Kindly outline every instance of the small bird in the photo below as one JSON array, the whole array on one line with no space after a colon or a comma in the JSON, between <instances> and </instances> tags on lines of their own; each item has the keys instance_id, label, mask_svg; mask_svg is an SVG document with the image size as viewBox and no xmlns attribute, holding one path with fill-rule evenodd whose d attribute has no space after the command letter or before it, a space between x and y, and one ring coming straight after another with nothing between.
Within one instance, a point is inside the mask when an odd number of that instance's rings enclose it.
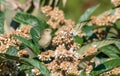
<instances>
[{"instance_id":1,"label":"small bird","mask_svg":"<svg viewBox=\"0 0 120 76\"><path fill-rule=\"evenodd\" d=\"M52 30L50 29L45 29L42 34L40 38L39 43L40 47L42 47L44 49L48 47L50 43L52 38L51 34Z\"/></svg>"}]
</instances>

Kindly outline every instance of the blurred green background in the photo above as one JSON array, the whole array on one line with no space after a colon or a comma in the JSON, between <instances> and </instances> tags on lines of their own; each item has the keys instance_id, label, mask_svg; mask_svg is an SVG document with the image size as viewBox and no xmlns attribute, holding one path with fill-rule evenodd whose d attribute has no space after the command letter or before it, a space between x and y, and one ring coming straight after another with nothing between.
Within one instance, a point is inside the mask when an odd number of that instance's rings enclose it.
<instances>
[{"instance_id":1,"label":"blurred green background","mask_svg":"<svg viewBox=\"0 0 120 76\"><path fill-rule=\"evenodd\" d=\"M65 7L63 8L61 5L60 8L61 10L62 8L65 14L65 17L68 18L69 18L77 22L80 16L84 13L86 9L97 4L100 4L100 7L91 15L97 15L105 11L111 9L109 8L113 7L112 2L111 4L111 0L68 0Z\"/></svg>"}]
</instances>

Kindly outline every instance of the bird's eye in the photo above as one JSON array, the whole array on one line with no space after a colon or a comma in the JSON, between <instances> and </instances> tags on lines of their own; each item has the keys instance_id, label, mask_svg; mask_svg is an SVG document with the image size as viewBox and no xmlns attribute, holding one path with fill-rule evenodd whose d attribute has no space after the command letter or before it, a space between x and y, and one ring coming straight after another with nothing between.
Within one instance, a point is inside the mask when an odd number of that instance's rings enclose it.
<instances>
[{"instance_id":1,"label":"bird's eye","mask_svg":"<svg viewBox=\"0 0 120 76\"><path fill-rule=\"evenodd\" d=\"M50 30L47 29L46 31L48 32Z\"/></svg>"}]
</instances>

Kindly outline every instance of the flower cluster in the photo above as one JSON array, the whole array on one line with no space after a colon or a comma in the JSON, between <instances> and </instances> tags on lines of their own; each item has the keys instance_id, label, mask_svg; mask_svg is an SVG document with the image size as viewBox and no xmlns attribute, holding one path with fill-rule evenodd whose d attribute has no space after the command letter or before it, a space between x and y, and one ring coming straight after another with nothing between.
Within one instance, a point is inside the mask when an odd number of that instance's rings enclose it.
<instances>
[{"instance_id":1,"label":"flower cluster","mask_svg":"<svg viewBox=\"0 0 120 76\"><path fill-rule=\"evenodd\" d=\"M114 23L118 20L120 19L120 8L116 8L115 10L111 10L111 11L106 12L99 16L98 17L94 16L91 17L91 23L99 26L106 25L107 25L107 26L112 24L113 23ZM113 11L115 12L113 13L112 11Z\"/></svg>"},{"instance_id":2,"label":"flower cluster","mask_svg":"<svg viewBox=\"0 0 120 76\"><path fill-rule=\"evenodd\" d=\"M116 75L119 74L120 74L120 67L116 67L118 68L115 68L110 71L111 73Z\"/></svg>"},{"instance_id":3,"label":"flower cluster","mask_svg":"<svg viewBox=\"0 0 120 76\"><path fill-rule=\"evenodd\" d=\"M120 0L111 0L112 3L116 6L118 6L120 4Z\"/></svg>"},{"instance_id":4,"label":"flower cluster","mask_svg":"<svg viewBox=\"0 0 120 76\"><path fill-rule=\"evenodd\" d=\"M1 34L0 39L0 53L2 53L6 52L9 47L10 46L14 46L18 47L19 42L13 38L13 35L3 34Z\"/></svg>"},{"instance_id":5,"label":"flower cluster","mask_svg":"<svg viewBox=\"0 0 120 76\"><path fill-rule=\"evenodd\" d=\"M74 74L78 75L79 73L78 67L79 61L78 62L79 56L79 54L72 50L66 50L65 46L61 45L59 45L56 49L55 51L50 50L46 52L42 53L41 54L39 57L41 60L46 60L47 59L48 61L48 58L53 57L53 60L48 64L46 64L46 65L51 72L51 76L60 76L58 75L62 76L70 74ZM59 72L56 71L59 70ZM49 60L51 60L50 58Z\"/></svg>"},{"instance_id":6,"label":"flower cluster","mask_svg":"<svg viewBox=\"0 0 120 76\"><path fill-rule=\"evenodd\" d=\"M0 37L0 52L2 53L6 52L10 45L11 46L15 46L17 49L21 43L21 41L15 39L14 36L15 35L19 35L25 38L29 38L30 37L29 33L31 26L27 26L25 27L24 27L20 29L18 29L12 32L12 34L1 34Z\"/></svg>"},{"instance_id":7,"label":"flower cluster","mask_svg":"<svg viewBox=\"0 0 120 76\"><path fill-rule=\"evenodd\" d=\"M115 76L119 76L120 72L120 67L116 67L118 68L115 68L109 71L105 72L101 74L100 75L100 76L104 76L107 75L107 76L111 75Z\"/></svg>"},{"instance_id":8,"label":"flower cluster","mask_svg":"<svg viewBox=\"0 0 120 76\"><path fill-rule=\"evenodd\" d=\"M66 49L71 49L69 48L77 49L78 47L78 46L73 40L73 36L72 32L73 28L66 26L61 26L63 27L59 28L55 34L56 35L52 40L52 45L55 46L62 45L66 46Z\"/></svg>"},{"instance_id":9,"label":"flower cluster","mask_svg":"<svg viewBox=\"0 0 120 76\"><path fill-rule=\"evenodd\" d=\"M28 26L24 26L19 29L13 30L12 33L13 34L21 36L27 39L30 38L30 29L33 27L30 25L26 25Z\"/></svg>"},{"instance_id":10,"label":"flower cluster","mask_svg":"<svg viewBox=\"0 0 120 76\"><path fill-rule=\"evenodd\" d=\"M43 52L39 55L39 59L41 59L43 61L50 61L54 56L54 51L53 50L49 50L45 52Z\"/></svg>"},{"instance_id":11,"label":"flower cluster","mask_svg":"<svg viewBox=\"0 0 120 76\"><path fill-rule=\"evenodd\" d=\"M66 20L64 17L63 11L59 10L58 7L53 8L49 6L44 6L46 7L42 7L42 12L48 16L49 18L47 22L53 29L56 29L55 36L53 36L50 47L54 47L52 49L48 49L49 47L47 49L45 48L46 51L40 51L42 52L38 55L36 55L36 58L41 62L46 65L50 72L50 75L53 76L68 76L73 74L78 75L81 73L81 69L84 69L88 75L93 68L93 64L91 63L100 64L100 62L97 63L91 56L92 55L94 55L98 50L96 47L96 45L90 45L91 47L86 49L83 55L79 55L81 54L76 51L79 49L79 45L74 41L74 36L76 35L80 36L78 37L83 37L83 34L81 34L82 30L79 30L79 33L75 33L75 35L74 34L75 29L74 28L75 23L71 20ZM27 48L21 49L19 47L21 43L22 42L14 38L14 35L18 35L23 37L27 39L31 39L30 32L30 28L31 30L32 26L25 26L21 28L13 31L12 30L12 34L2 34L0 37L0 53L5 53L10 46L15 46L19 51L17 54L18 57L33 58L30 52L31 51L32 53L31 49ZM105 13L97 17L93 16L91 19L90 23L93 24L100 26L106 25L107 26L112 26L112 22L113 23L120 19L120 9L118 8L117 7L114 11L114 13L108 12ZM14 67L11 67L14 61L2 61L4 62L0 63L0 75L7 73L6 71L8 71L11 73L8 73L14 75L14 73L17 74L16 62ZM36 67L32 69L32 73L35 75L42 75L40 71L36 68ZM98 32L102 39L104 31L101 35L101 32L103 31L95 29L94 31L97 35L98 34ZM119 68L116 68L112 70L111 69L110 74L112 71L112 74L115 73L120 70ZM120 3L115 0L113 1L112 2L116 5L118 5ZM90 60L89 58L85 60L85 57L90 57ZM9 66L8 63L11 63ZM117 3L114 2L116 1ZM10 70L12 69L13 71ZM107 73L106 71L105 74ZM102 75L105 73L101 74ZM84 66L85 64L85 68ZM8 68L9 67L11 68Z\"/></svg>"},{"instance_id":12,"label":"flower cluster","mask_svg":"<svg viewBox=\"0 0 120 76\"><path fill-rule=\"evenodd\" d=\"M70 20L68 20L64 19L64 15L63 11L59 10L59 8L57 7L53 8L53 9L49 6L44 6L46 7L42 7L42 12L45 14L47 14L45 15L50 17L48 20L48 25L49 23L52 27L53 28L55 29L63 25L66 25L72 27L74 26L74 21Z\"/></svg>"},{"instance_id":13,"label":"flower cluster","mask_svg":"<svg viewBox=\"0 0 120 76\"><path fill-rule=\"evenodd\" d=\"M51 28L55 28L54 29L58 28L57 32L54 34L56 35L52 40L52 45L55 46L62 45L66 46L67 49L73 48L76 49L77 48L77 44L73 42L73 33L72 35L73 28L74 24L75 25L74 21L70 20L68 20L64 19L64 15L63 11L59 10L58 7L53 8L53 9L49 6L44 6L46 7L42 7L42 12L48 16L49 16L48 23L49 24L53 27Z\"/></svg>"}]
</instances>

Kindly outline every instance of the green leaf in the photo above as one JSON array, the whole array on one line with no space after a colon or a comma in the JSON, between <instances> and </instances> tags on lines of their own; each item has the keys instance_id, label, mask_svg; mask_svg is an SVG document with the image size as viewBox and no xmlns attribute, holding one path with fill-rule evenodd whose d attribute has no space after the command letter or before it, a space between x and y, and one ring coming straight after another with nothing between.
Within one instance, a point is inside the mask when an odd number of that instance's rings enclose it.
<instances>
[{"instance_id":1,"label":"green leaf","mask_svg":"<svg viewBox=\"0 0 120 76\"><path fill-rule=\"evenodd\" d=\"M74 42L78 43L78 44L82 45L83 41L83 39L78 36L74 36Z\"/></svg>"},{"instance_id":2,"label":"green leaf","mask_svg":"<svg viewBox=\"0 0 120 76\"><path fill-rule=\"evenodd\" d=\"M79 22L80 23L87 20L90 15L99 7L99 3L98 5L92 7L86 10L84 14L80 17Z\"/></svg>"},{"instance_id":3,"label":"green leaf","mask_svg":"<svg viewBox=\"0 0 120 76\"><path fill-rule=\"evenodd\" d=\"M13 56L8 54L0 53L0 59L1 57L6 59L11 59L11 60L20 61L21 62L27 63L27 65L23 65L26 66L23 68L23 66L22 66L22 69L26 70L25 69L29 69L32 68L32 66L38 68L40 71L44 76L50 76L50 73L49 70L47 68L44 64L42 64L41 62L33 59L30 59L30 58L20 58L16 56ZM29 66L27 66L29 64ZM25 67L27 67L25 68ZM31 65L31 66L30 66Z\"/></svg>"},{"instance_id":4,"label":"green leaf","mask_svg":"<svg viewBox=\"0 0 120 76\"><path fill-rule=\"evenodd\" d=\"M120 42L119 42L115 43L115 44L120 51Z\"/></svg>"},{"instance_id":5,"label":"green leaf","mask_svg":"<svg viewBox=\"0 0 120 76\"><path fill-rule=\"evenodd\" d=\"M1 0L0 3L1 4L7 2L5 0Z\"/></svg>"},{"instance_id":6,"label":"green leaf","mask_svg":"<svg viewBox=\"0 0 120 76\"><path fill-rule=\"evenodd\" d=\"M24 38L20 36L15 35L14 37L17 39L18 39L25 45L31 49L32 49L32 50L36 55L40 54L40 51L37 46L36 46L31 42Z\"/></svg>"},{"instance_id":7,"label":"green leaf","mask_svg":"<svg viewBox=\"0 0 120 76\"><path fill-rule=\"evenodd\" d=\"M15 48L17 47L11 46L10 46L7 51L6 54L12 55L15 56L18 52L19 51Z\"/></svg>"},{"instance_id":8,"label":"green leaf","mask_svg":"<svg viewBox=\"0 0 120 76\"><path fill-rule=\"evenodd\" d=\"M81 54L81 55L85 55L83 54L89 49L93 47L93 48L97 48L98 49L104 46L105 46L118 42L120 42L120 39L107 39L100 41L96 41L89 44L83 46L79 49L78 50L77 52Z\"/></svg>"},{"instance_id":9,"label":"green leaf","mask_svg":"<svg viewBox=\"0 0 120 76\"><path fill-rule=\"evenodd\" d=\"M79 67L85 69L88 64L89 64L90 60L94 58L96 55L100 53L100 51L99 51L97 52L96 52L87 56L80 60Z\"/></svg>"},{"instance_id":10,"label":"green leaf","mask_svg":"<svg viewBox=\"0 0 120 76\"><path fill-rule=\"evenodd\" d=\"M3 34L4 32L4 22L5 16L4 12L1 12L0 10L0 34Z\"/></svg>"},{"instance_id":11,"label":"green leaf","mask_svg":"<svg viewBox=\"0 0 120 76\"><path fill-rule=\"evenodd\" d=\"M93 76L97 76L102 73L106 71L108 71L114 68L119 67L120 67L120 59L119 58L117 59L113 59L105 62L99 65L90 72L90 75Z\"/></svg>"},{"instance_id":12,"label":"green leaf","mask_svg":"<svg viewBox=\"0 0 120 76\"><path fill-rule=\"evenodd\" d=\"M4 0L0 0L0 4L7 5L8 3Z\"/></svg>"},{"instance_id":13,"label":"green leaf","mask_svg":"<svg viewBox=\"0 0 120 76\"><path fill-rule=\"evenodd\" d=\"M40 61L28 58L21 58L19 59L35 67L39 69L41 73L45 76L50 76L50 73L46 66L40 62Z\"/></svg>"},{"instance_id":14,"label":"green leaf","mask_svg":"<svg viewBox=\"0 0 120 76\"><path fill-rule=\"evenodd\" d=\"M79 76L87 76L85 71L83 70L80 74Z\"/></svg>"},{"instance_id":15,"label":"green leaf","mask_svg":"<svg viewBox=\"0 0 120 76\"><path fill-rule=\"evenodd\" d=\"M21 12L19 12L19 14L18 12L14 18L15 21L20 22L18 23L29 24L35 26L40 24L39 20L35 17L29 14Z\"/></svg>"},{"instance_id":16,"label":"green leaf","mask_svg":"<svg viewBox=\"0 0 120 76\"><path fill-rule=\"evenodd\" d=\"M23 64L20 66L20 70L25 70L23 71L28 70L34 68L34 67L27 64Z\"/></svg>"},{"instance_id":17,"label":"green leaf","mask_svg":"<svg viewBox=\"0 0 120 76\"><path fill-rule=\"evenodd\" d=\"M29 75L27 76L35 76L32 71L31 69L29 70L28 70L25 72Z\"/></svg>"},{"instance_id":18,"label":"green leaf","mask_svg":"<svg viewBox=\"0 0 120 76\"><path fill-rule=\"evenodd\" d=\"M82 32L86 34L87 40L91 35L92 37L93 32L94 34L93 30L99 26L92 25L94 26L86 26L82 27Z\"/></svg>"},{"instance_id":19,"label":"green leaf","mask_svg":"<svg viewBox=\"0 0 120 76\"><path fill-rule=\"evenodd\" d=\"M85 33L87 35L85 36L87 40L89 38L94 34L93 30L96 29L100 29L109 28L107 27L112 28L112 25L111 27L109 26L101 26L91 25L87 25L85 26L84 26L81 28L83 33Z\"/></svg>"},{"instance_id":20,"label":"green leaf","mask_svg":"<svg viewBox=\"0 0 120 76\"><path fill-rule=\"evenodd\" d=\"M33 39L35 46L39 47L38 46L38 41L40 37L40 36L44 29L49 27L49 26L43 19L35 17L35 16L25 13L21 12L19 12L19 14L18 12L14 18L14 20L20 23L26 24L33 25L33 27L30 31L30 33Z\"/></svg>"},{"instance_id":21,"label":"green leaf","mask_svg":"<svg viewBox=\"0 0 120 76\"><path fill-rule=\"evenodd\" d=\"M103 53L110 57L115 58L119 58L118 54L120 54L119 50L115 47L111 45L107 46L105 46L99 49L103 52Z\"/></svg>"},{"instance_id":22,"label":"green leaf","mask_svg":"<svg viewBox=\"0 0 120 76\"><path fill-rule=\"evenodd\" d=\"M30 33L32 37L33 43L34 41L35 46L37 46L39 50L39 45L38 42L40 38L40 36L43 32L43 30L49 26L50 25L48 25L45 23L42 24L43 26L35 26L31 28ZM45 24L47 26L44 26Z\"/></svg>"},{"instance_id":23,"label":"green leaf","mask_svg":"<svg viewBox=\"0 0 120 76\"><path fill-rule=\"evenodd\" d=\"M30 33L35 44L35 45L39 47L38 44L38 42L40 38L41 31L39 30L41 30L39 26L33 26L35 27L31 28Z\"/></svg>"},{"instance_id":24,"label":"green leaf","mask_svg":"<svg viewBox=\"0 0 120 76\"><path fill-rule=\"evenodd\" d=\"M43 19L39 18L36 17L30 14L22 12L19 12L19 14L18 12L14 18L14 20L20 23L27 24L35 26L41 26L41 29L45 29L43 28L48 27L48 25Z\"/></svg>"},{"instance_id":25,"label":"green leaf","mask_svg":"<svg viewBox=\"0 0 120 76\"><path fill-rule=\"evenodd\" d=\"M39 26L33 26L35 27L31 28L30 33L32 35L33 39L36 39L34 40L38 41L41 33L40 29L41 30Z\"/></svg>"},{"instance_id":26,"label":"green leaf","mask_svg":"<svg viewBox=\"0 0 120 76\"><path fill-rule=\"evenodd\" d=\"M3 60L7 60L5 59L9 60L7 59L12 60L19 61L19 57L11 55L4 53L0 53L0 64Z\"/></svg>"},{"instance_id":27,"label":"green leaf","mask_svg":"<svg viewBox=\"0 0 120 76\"><path fill-rule=\"evenodd\" d=\"M115 23L117 28L120 29L120 21L118 21L120 20L116 21L116 23Z\"/></svg>"},{"instance_id":28,"label":"green leaf","mask_svg":"<svg viewBox=\"0 0 120 76\"><path fill-rule=\"evenodd\" d=\"M19 61L19 57L10 55L9 54L1 53L0 54L0 58L2 58L14 60Z\"/></svg>"},{"instance_id":29,"label":"green leaf","mask_svg":"<svg viewBox=\"0 0 120 76\"><path fill-rule=\"evenodd\" d=\"M84 26L82 29L83 32L88 33L98 27L99 26L93 25L91 26Z\"/></svg>"},{"instance_id":30,"label":"green leaf","mask_svg":"<svg viewBox=\"0 0 120 76\"><path fill-rule=\"evenodd\" d=\"M35 45L38 49L40 48L38 42L40 38L41 33L42 35L43 29L42 30L40 26L34 26L30 31L30 33L32 37L32 39Z\"/></svg>"}]
</instances>

